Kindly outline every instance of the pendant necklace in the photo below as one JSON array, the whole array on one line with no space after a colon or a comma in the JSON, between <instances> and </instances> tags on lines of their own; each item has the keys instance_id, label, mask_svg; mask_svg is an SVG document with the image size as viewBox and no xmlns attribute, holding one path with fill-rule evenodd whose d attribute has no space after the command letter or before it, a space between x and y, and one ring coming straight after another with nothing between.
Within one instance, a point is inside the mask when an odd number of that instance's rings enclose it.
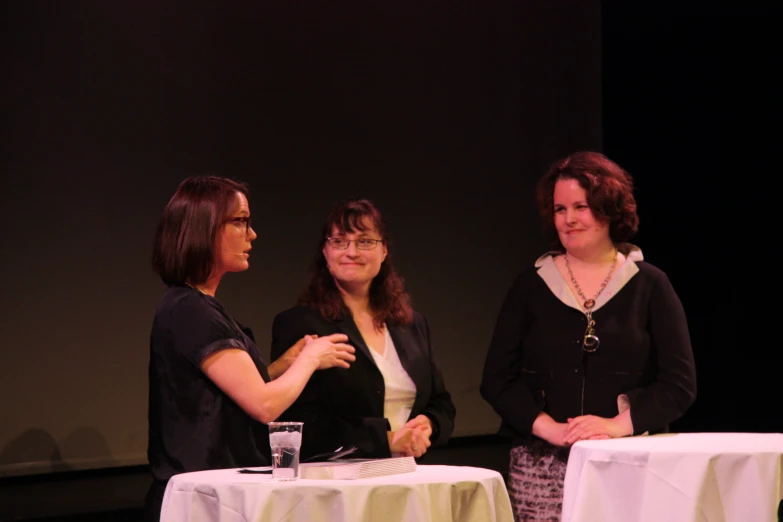
<instances>
[{"instance_id":1,"label":"pendant necklace","mask_svg":"<svg viewBox=\"0 0 783 522\"><path fill-rule=\"evenodd\" d=\"M617 249L615 249L613 260L608 273L595 295L592 299L587 299L579 285L571 269L569 262L567 252L565 255L565 265L569 275L572 284L583 302L583 306L587 320L587 327L584 335L582 349L588 353L593 353L598 349L600 342L599 338L595 334L595 322L592 316L592 310L595 306L596 300L609 283L617 262Z\"/></svg>"}]
</instances>

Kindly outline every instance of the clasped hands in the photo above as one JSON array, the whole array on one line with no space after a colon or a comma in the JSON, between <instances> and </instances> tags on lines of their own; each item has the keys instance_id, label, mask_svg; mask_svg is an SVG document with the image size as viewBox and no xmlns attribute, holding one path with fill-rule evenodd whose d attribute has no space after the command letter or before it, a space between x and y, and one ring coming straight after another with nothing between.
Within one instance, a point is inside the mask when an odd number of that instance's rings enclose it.
<instances>
[{"instance_id":1,"label":"clasped hands","mask_svg":"<svg viewBox=\"0 0 783 522\"><path fill-rule=\"evenodd\" d=\"M630 411L625 411L612 418L606 418L593 415L585 415L567 419L566 423L558 423L548 415L544 413L539 414L533 425L533 433L537 436L556 446L569 446L581 440L602 440L627 436L633 434L633 428L630 417Z\"/></svg>"},{"instance_id":2,"label":"clasped hands","mask_svg":"<svg viewBox=\"0 0 783 522\"><path fill-rule=\"evenodd\" d=\"M389 447L391 452L419 458L424 454L431 445L430 439L432 432L432 426L431 419L425 415L419 415L405 423L404 427L396 431L391 431L387 432Z\"/></svg>"}]
</instances>

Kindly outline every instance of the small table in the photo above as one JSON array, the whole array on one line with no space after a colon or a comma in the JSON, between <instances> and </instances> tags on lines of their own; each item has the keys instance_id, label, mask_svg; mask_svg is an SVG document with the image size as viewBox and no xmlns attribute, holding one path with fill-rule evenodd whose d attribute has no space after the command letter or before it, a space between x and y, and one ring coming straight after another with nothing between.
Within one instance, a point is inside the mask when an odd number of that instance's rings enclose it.
<instances>
[{"instance_id":1,"label":"small table","mask_svg":"<svg viewBox=\"0 0 783 522\"><path fill-rule=\"evenodd\" d=\"M690 433L632 437L599 441L580 441L572 446L565 477L562 522L583 522L590 521L613 522L777 522L777 508L783 496L783 433Z\"/></svg>"},{"instance_id":2,"label":"small table","mask_svg":"<svg viewBox=\"0 0 783 522\"><path fill-rule=\"evenodd\" d=\"M457 466L419 465L415 472L356 480L299 480L287 482L274 482L269 475L240 474L237 469L217 470L180 474L171 478L166 489L160 522L358 522L362 521L387 522L514 522L511 505L503 478L498 472L481 468Z\"/></svg>"}]
</instances>

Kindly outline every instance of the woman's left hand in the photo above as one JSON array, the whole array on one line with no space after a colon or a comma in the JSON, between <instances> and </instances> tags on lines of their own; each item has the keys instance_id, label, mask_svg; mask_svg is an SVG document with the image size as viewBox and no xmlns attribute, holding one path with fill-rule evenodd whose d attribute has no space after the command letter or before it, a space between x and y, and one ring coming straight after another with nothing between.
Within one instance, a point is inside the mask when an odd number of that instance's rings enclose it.
<instances>
[{"instance_id":1,"label":"woman's left hand","mask_svg":"<svg viewBox=\"0 0 783 522\"><path fill-rule=\"evenodd\" d=\"M407 422L404 427L405 428L413 430L415 439L414 443L417 451L420 453L415 456L419 457L424 454L431 445L430 438L433 430L432 427L432 421L427 415L420 414Z\"/></svg>"},{"instance_id":2,"label":"woman's left hand","mask_svg":"<svg viewBox=\"0 0 783 522\"><path fill-rule=\"evenodd\" d=\"M432 421L428 416L421 414L408 421L405 425L406 428L410 428L418 430L421 436L426 439L428 448L430 445L430 438L433 430L432 427Z\"/></svg>"},{"instance_id":3,"label":"woman's left hand","mask_svg":"<svg viewBox=\"0 0 783 522\"><path fill-rule=\"evenodd\" d=\"M277 359L269 365L268 370L271 379L274 380L284 373L293 363L299 355L302 349L306 343L308 338L316 339L318 336L313 334L301 338Z\"/></svg>"},{"instance_id":4,"label":"woman's left hand","mask_svg":"<svg viewBox=\"0 0 783 522\"><path fill-rule=\"evenodd\" d=\"M319 336L312 334L303 337L300 339L285 352L280 358L281 359L286 361L289 367L293 362L299 355L302 349L306 343L308 338L315 339Z\"/></svg>"}]
</instances>

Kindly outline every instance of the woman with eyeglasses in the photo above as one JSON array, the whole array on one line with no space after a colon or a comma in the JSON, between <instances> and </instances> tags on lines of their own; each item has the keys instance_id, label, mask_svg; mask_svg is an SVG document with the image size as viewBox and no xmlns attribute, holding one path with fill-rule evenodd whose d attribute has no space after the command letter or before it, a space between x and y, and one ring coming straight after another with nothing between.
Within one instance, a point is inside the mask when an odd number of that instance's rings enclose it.
<instances>
[{"instance_id":1,"label":"woman with eyeglasses","mask_svg":"<svg viewBox=\"0 0 783 522\"><path fill-rule=\"evenodd\" d=\"M665 273L645 261L640 248L628 243L639 227L631 177L619 166L598 152L578 152L554 163L537 185L538 208L555 247L517 277L502 303L484 368L480 393L502 418L501 432L513 438L509 472L509 490L517 521L560 520L563 484L570 445L581 440L602 439L668 431L668 424L682 416L695 399L696 385L694 362L684 310Z\"/></svg>"},{"instance_id":2,"label":"woman with eyeglasses","mask_svg":"<svg viewBox=\"0 0 783 522\"><path fill-rule=\"evenodd\" d=\"M436 362L426 318L412 308L401 278L394 269L386 226L378 209L369 200L355 199L338 203L328 214L311 268L310 281L297 306L277 315L273 324L272 358L281 357L293 341L306 335L319 336L343 332L356 349L356 360L349 369L335 368L314 375L299 398L284 415L286 419L304 421L302 458L353 446L358 449L351 457L374 458L401 455L421 457L431 445L447 442L453 430L455 409Z\"/></svg>"},{"instance_id":3,"label":"woman with eyeglasses","mask_svg":"<svg viewBox=\"0 0 783 522\"><path fill-rule=\"evenodd\" d=\"M271 462L268 432L264 423L274 420L295 400L316 370L336 367L346 369L355 358L345 335L323 336L316 340L304 337L292 341L292 347L274 363L267 365L256 345L251 331L239 324L215 297L224 274L248 270L252 242L257 236L251 226L247 186L228 179L216 177L195 177L182 182L166 206L158 226L153 253L153 268L167 286L155 313L150 340L149 385L149 432L148 457L154 480L146 499L145 520L158 520L167 481L175 474L202 470L267 465Z\"/></svg>"}]
</instances>

